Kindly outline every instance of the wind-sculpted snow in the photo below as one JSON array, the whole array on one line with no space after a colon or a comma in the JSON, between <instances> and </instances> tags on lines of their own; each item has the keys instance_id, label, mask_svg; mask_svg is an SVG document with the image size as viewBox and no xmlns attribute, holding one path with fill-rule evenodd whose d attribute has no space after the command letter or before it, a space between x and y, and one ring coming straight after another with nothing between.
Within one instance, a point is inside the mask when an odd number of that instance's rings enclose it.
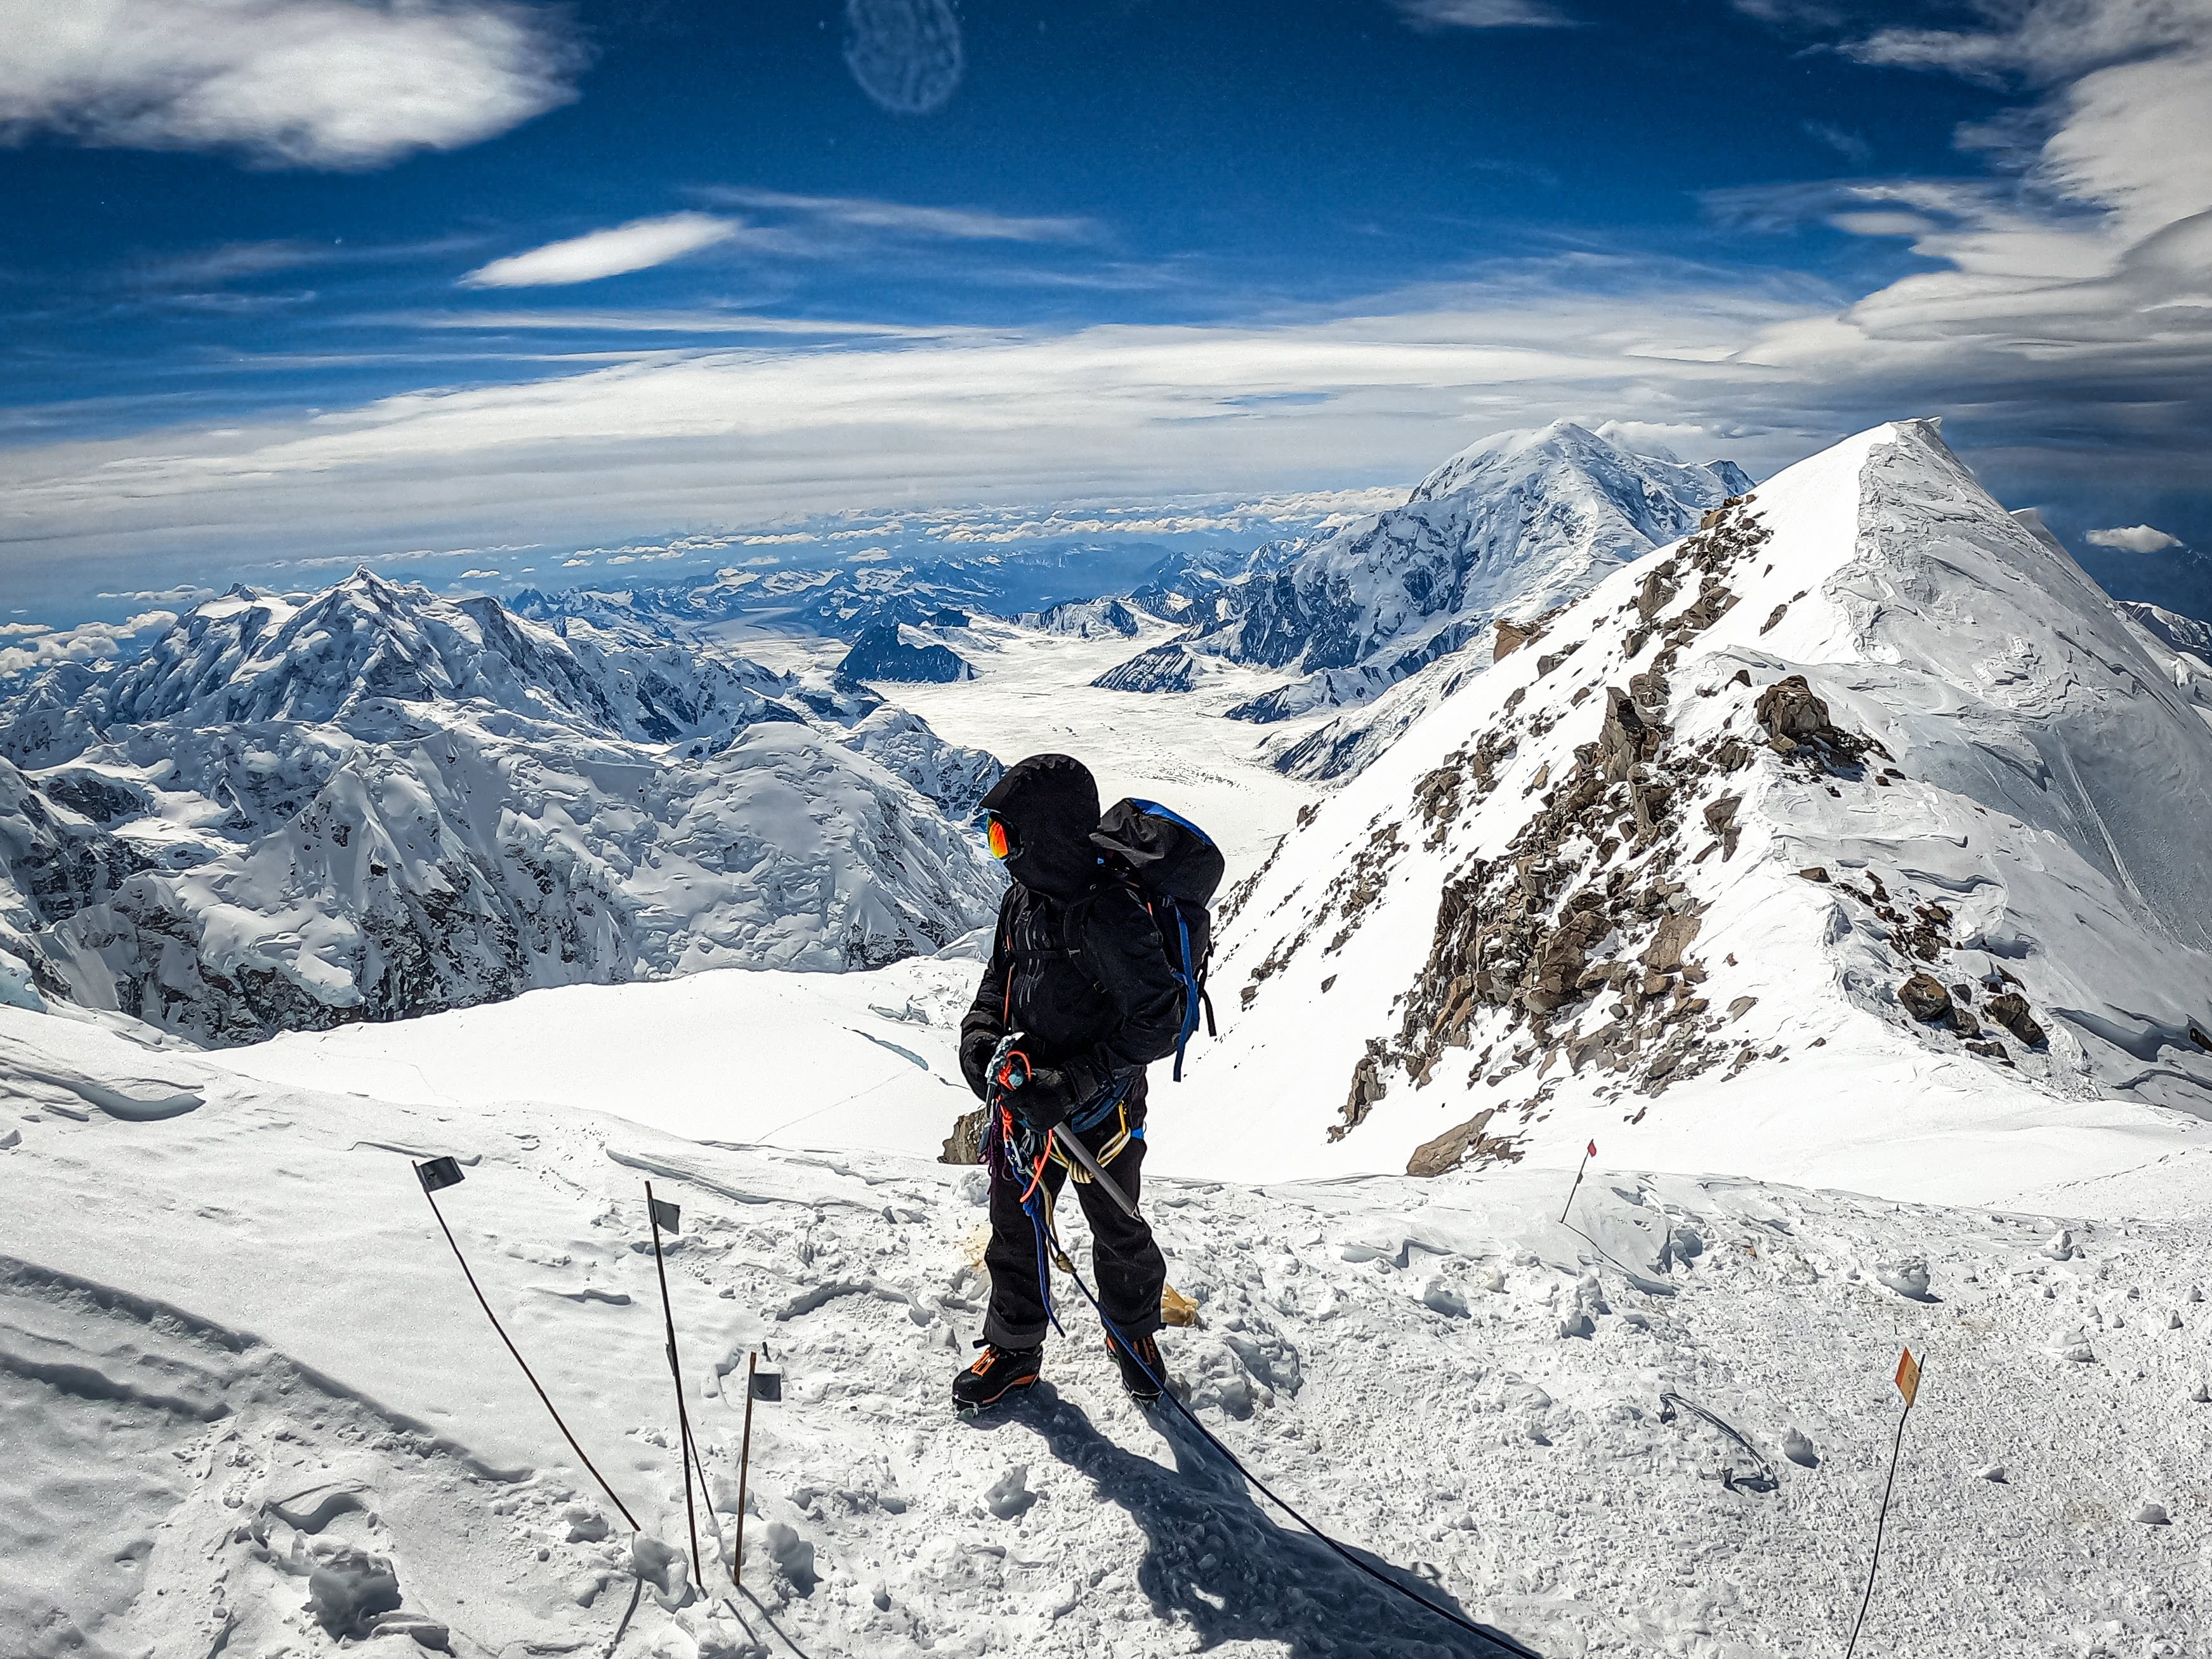
<instances>
[{"instance_id":1,"label":"wind-sculpted snow","mask_svg":"<svg viewBox=\"0 0 2212 1659\"><path fill-rule=\"evenodd\" d=\"M0 718L1 743L35 770L0 761L0 975L9 1000L55 999L126 1012L210 1042L251 1041L273 1030L401 1017L574 981L617 982L720 966L842 970L936 950L988 917L1001 879L963 827L998 765L859 691L813 697L801 681L686 645L568 620L541 629L482 600L453 605L362 574L297 607L240 591L186 618L143 659L107 676L48 676Z\"/></svg>"},{"instance_id":2,"label":"wind-sculpted snow","mask_svg":"<svg viewBox=\"0 0 2212 1659\"><path fill-rule=\"evenodd\" d=\"M1275 570L1251 575L1213 597L1194 647L1248 663L1295 670L1306 678L1301 688L1249 709L1245 718L1284 719L1323 706L1362 701L1442 656L1487 636L1493 617L1533 616L1581 594L1610 570L1693 527L1699 514L1750 483L1730 462L1696 467L1629 452L1569 422L1536 432L1498 434L1452 458L1415 489L1404 506L1345 528Z\"/></svg>"},{"instance_id":3,"label":"wind-sculpted snow","mask_svg":"<svg viewBox=\"0 0 2212 1659\"><path fill-rule=\"evenodd\" d=\"M1405 694L1435 705L1286 841L1222 929L1214 994L1243 1005L1220 1043L1193 1053L1191 1076L1236 1103L1216 1120L1225 1136L1263 1116L1285 1141L1335 1145L1343 1168L1438 1170L1601 1144L1680 1168L1754 1169L1880 1189L1904 1158L1951 1170L1959 1196L1989 1188L2001 1165L1945 1159L1944 1147L2003 1123L2047 1147L2128 1112L2147 1138L2212 1110L2212 736L2192 692L2185 629L2124 615L2054 543L1992 502L1924 422L1869 432L1785 471L1683 540L1615 573L1458 688ZM1340 738L1323 727L1305 753L1327 763ZM1316 1066L1343 1080L1319 1101L1309 1081Z\"/></svg>"},{"instance_id":4,"label":"wind-sculpted snow","mask_svg":"<svg viewBox=\"0 0 2212 1659\"><path fill-rule=\"evenodd\" d=\"M1152 1659L1195 1652L1472 1659L1489 1650L1321 1550L1174 1413L1127 1404L1088 1310L1066 1284L1041 1385L1023 1402L969 1424L951 1419L945 1393L982 1319L981 1173L874 1150L860 1113L908 1119L957 1093L957 1004L836 979L830 1008L797 975L725 975L603 994L629 1009L670 999L648 1044L613 1020L599 1052L628 1039L701 1139L541 1098L509 1062L531 1041L531 998L483 1016L283 1041L307 1075L264 1083L257 1049L162 1055L85 1024L0 1008L0 1146L10 1207L0 1263L0 1646L11 1656L758 1655L996 1654ZM2177 1160L2167 1206L2152 1181L2099 1195L2148 1208L1975 1208L1598 1164L1561 1220L1570 1170L1528 1164L1460 1182L1145 1180L1145 1204L1195 1323L1161 1334L1170 1384L1221 1443L1380 1573L1547 1656L1840 1653L1857 1607L1896 1421L1887 1376L1902 1342L1928 1362L1899 1469L1867 1641L1923 1659L2018 1653L2196 1654L2212 1631L2197 1538L2212 1467L2197 1419L2206 1383L2202 1148ZM435 1200L489 1305L640 1532L586 1473L482 1315L409 1164L452 1155L466 1177ZM945 1083L902 1060L830 1138L786 1127L823 1095L864 1087L821 1060L861 1044L847 1024L911 1047ZM661 1243L699 1466L696 1575L644 1182L682 1216ZM714 1000L769 987L793 1085L757 1083ZM392 1067L396 1099L349 1053L442 1025L450 1065ZM1176 1147L1214 1107L1163 1087L1152 1108L1155 1148ZM204 1103L161 1121L112 1115L91 1094ZM750 1354L784 1379L780 1404L744 1408ZM743 1589L732 1588L741 1445L747 1445ZM550 993L544 1033L598 994Z\"/></svg>"}]
</instances>

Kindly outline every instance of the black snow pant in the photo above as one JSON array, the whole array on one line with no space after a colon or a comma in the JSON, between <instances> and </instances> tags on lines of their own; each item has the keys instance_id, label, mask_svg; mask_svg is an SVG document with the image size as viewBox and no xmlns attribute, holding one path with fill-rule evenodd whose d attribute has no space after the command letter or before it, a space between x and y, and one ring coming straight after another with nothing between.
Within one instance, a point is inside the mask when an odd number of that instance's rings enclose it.
<instances>
[{"instance_id":1,"label":"black snow pant","mask_svg":"<svg viewBox=\"0 0 2212 1659\"><path fill-rule=\"evenodd\" d=\"M983 1339L996 1347L1012 1349L1040 1345L1049 1329L1043 1291L1040 1286L1037 1232L1020 1201L1027 1177L1018 1183L1005 1171L1002 1157L991 1159L990 1213L992 1237L985 1255L992 1283ZM1093 1237L1093 1289L1108 1319L1133 1338L1159 1330L1167 1267L1146 1221L1128 1216L1091 1181L1073 1184ZM1134 1203L1138 1199L1146 1141L1133 1137L1104 1169ZM1111 1117L1080 1138L1095 1152L1120 1131L1118 1121ZM1042 1185L1057 1197L1068 1172L1056 1158L1047 1165Z\"/></svg>"}]
</instances>

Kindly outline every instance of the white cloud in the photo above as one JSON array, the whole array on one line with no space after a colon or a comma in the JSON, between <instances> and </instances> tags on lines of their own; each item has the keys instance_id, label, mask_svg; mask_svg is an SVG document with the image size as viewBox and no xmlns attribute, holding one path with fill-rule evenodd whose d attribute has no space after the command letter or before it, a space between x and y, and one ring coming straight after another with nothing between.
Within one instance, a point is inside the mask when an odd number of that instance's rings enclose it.
<instances>
[{"instance_id":1,"label":"white cloud","mask_svg":"<svg viewBox=\"0 0 2212 1659\"><path fill-rule=\"evenodd\" d=\"M1828 222L1835 228L1852 234L1869 237L1892 236L1920 237L1936 234L1943 228L1936 222L1918 214L1897 211L1862 211L1833 215Z\"/></svg>"},{"instance_id":2,"label":"white cloud","mask_svg":"<svg viewBox=\"0 0 2212 1659\"><path fill-rule=\"evenodd\" d=\"M192 605L214 596L214 590L202 586L185 584L161 589L100 592L95 596L101 600L124 600L139 603Z\"/></svg>"},{"instance_id":3,"label":"white cloud","mask_svg":"<svg viewBox=\"0 0 2212 1659\"><path fill-rule=\"evenodd\" d=\"M496 0L0 0L0 137L14 142L46 131L100 147L237 151L260 163L341 168L382 165L415 150L457 149L494 136L570 99L580 55L554 11Z\"/></svg>"},{"instance_id":4,"label":"white cloud","mask_svg":"<svg viewBox=\"0 0 2212 1659\"><path fill-rule=\"evenodd\" d=\"M656 266L732 239L742 229L736 222L702 213L682 212L633 222L495 260L462 277L465 287L493 288L572 284Z\"/></svg>"},{"instance_id":5,"label":"white cloud","mask_svg":"<svg viewBox=\"0 0 2212 1659\"><path fill-rule=\"evenodd\" d=\"M1802 129L1809 136L1833 149L1846 160L1862 167L1871 160L1873 153L1871 146L1863 136L1826 121L1807 119L1801 123Z\"/></svg>"},{"instance_id":6,"label":"white cloud","mask_svg":"<svg viewBox=\"0 0 2212 1659\"><path fill-rule=\"evenodd\" d=\"M52 625L42 623L10 623L0 625L0 638L28 636L51 634L55 631Z\"/></svg>"},{"instance_id":7,"label":"white cloud","mask_svg":"<svg viewBox=\"0 0 2212 1659\"><path fill-rule=\"evenodd\" d=\"M495 569L471 569L462 572L455 580L463 581L498 578L501 573Z\"/></svg>"},{"instance_id":8,"label":"white cloud","mask_svg":"<svg viewBox=\"0 0 2212 1659\"><path fill-rule=\"evenodd\" d=\"M1425 31L1454 28L1487 29L1513 27L1573 27L1575 20L1540 0L1395 0L1401 15L1413 27Z\"/></svg>"},{"instance_id":9,"label":"white cloud","mask_svg":"<svg viewBox=\"0 0 2212 1659\"><path fill-rule=\"evenodd\" d=\"M2094 530L2087 532L2084 539L2094 545L2140 554L2149 554L2184 545L2179 538L2146 525Z\"/></svg>"},{"instance_id":10,"label":"white cloud","mask_svg":"<svg viewBox=\"0 0 2212 1659\"><path fill-rule=\"evenodd\" d=\"M22 645L0 648L0 678L40 671L66 662L88 662L119 656L125 642L143 634L167 629L178 620L176 612L162 610L140 613L120 623L88 623L62 632L38 626ZM0 639L15 635L21 625L0 626Z\"/></svg>"},{"instance_id":11,"label":"white cloud","mask_svg":"<svg viewBox=\"0 0 2212 1659\"><path fill-rule=\"evenodd\" d=\"M853 228L957 240L1049 243L1082 240L1095 234L1096 228L1089 220L1077 217L1009 216L979 209L931 207L872 198L809 196L732 186L712 186L696 192L701 198L720 204L790 213L804 219Z\"/></svg>"}]
</instances>

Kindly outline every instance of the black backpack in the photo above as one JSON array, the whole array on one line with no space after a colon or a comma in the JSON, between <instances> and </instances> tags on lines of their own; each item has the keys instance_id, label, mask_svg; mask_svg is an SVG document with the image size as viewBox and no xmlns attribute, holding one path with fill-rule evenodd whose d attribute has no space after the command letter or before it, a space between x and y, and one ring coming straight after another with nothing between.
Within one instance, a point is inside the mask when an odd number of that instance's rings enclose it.
<instances>
[{"instance_id":1,"label":"black backpack","mask_svg":"<svg viewBox=\"0 0 2212 1659\"><path fill-rule=\"evenodd\" d=\"M1180 1082L1184 1049L1198 1025L1202 1008L1209 1036L1217 1035L1206 978L1212 945L1209 903L1224 873L1224 857L1212 839L1198 826L1164 806L1148 800L1125 798L1107 810L1090 839L1105 852L1109 866L1141 898L1160 931L1167 959L1185 994L1185 1012L1176 1049L1174 1079Z\"/></svg>"}]
</instances>

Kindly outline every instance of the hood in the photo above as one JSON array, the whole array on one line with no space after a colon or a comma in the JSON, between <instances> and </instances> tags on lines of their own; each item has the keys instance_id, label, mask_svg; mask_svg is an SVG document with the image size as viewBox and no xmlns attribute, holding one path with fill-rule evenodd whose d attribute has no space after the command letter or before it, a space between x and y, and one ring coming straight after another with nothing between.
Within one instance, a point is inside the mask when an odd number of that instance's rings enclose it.
<instances>
[{"instance_id":1,"label":"hood","mask_svg":"<svg viewBox=\"0 0 2212 1659\"><path fill-rule=\"evenodd\" d=\"M1089 837L1099 823L1100 807L1096 781L1086 766L1071 757L1048 753L1024 759L1011 768L984 798L981 806L1007 823L1014 848L1004 864L1010 876L1031 889L1063 901L1079 896L1094 883L1100 859Z\"/></svg>"}]
</instances>

